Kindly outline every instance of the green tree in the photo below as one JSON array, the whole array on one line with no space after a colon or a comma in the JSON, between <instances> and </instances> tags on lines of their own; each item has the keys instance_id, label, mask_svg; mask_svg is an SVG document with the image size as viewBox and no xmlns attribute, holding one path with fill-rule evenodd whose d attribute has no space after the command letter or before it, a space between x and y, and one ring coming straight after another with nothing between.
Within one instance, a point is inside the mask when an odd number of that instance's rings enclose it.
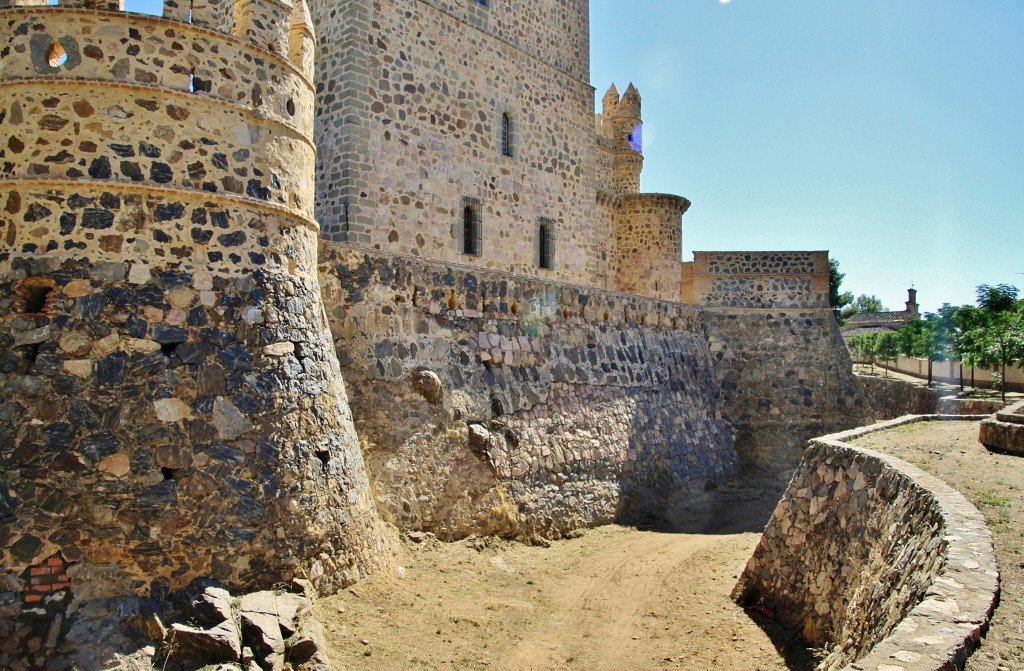
<instances>
[{"instance_id":1,"label":"green tree","mask_svg":"<svg viewBox=\"0 0 1024 671\"><path fill-rule=\"evenodd\" d=\"M849 292L840 293L840 288L845 274L839 271L839 262L833 258L829 258L829 273L830 305L832 308L838 324L842 325L844 322L841 317L841 313L842 309L853 301L853 294Z\"/></svg>"},{"instance_id":2,"label":"green tree","mask_svg":"<svg viewBox=\"0 0 1024 671\"><path fill-rule=\"evenodd\" d=\"M895 363L900 353L900 339L896 332L891 331L887 331L879 334L875 343L875 355L884 361L889 361ZM885 374L888 375L888 369Z\"/></svg>"},{"instance_id":3,"label":"green tree","mask_svg":"<svg viewBox=\"0 0 1024 671\"><path fill-rule=\"evenodd\" d=\"M928 386L932 386L933 378L933 362L938 361L945 361L949 356L950 324L944 321L941 315L927 313L923 319L915 319L908 322L897 332L900 353L909 357L927 359L928 367Z\"/></svg>"},{"instance_id":4,"label":"green tree","mask_svg":"<svg viewBox=\"0 0 1024 671\"><path fill-rule=\"evenodd\" d=\"M1017 288L1008 284L990 285L978 285L976 294L978 308L984 316L985 326L984 335L979 338L991 354L991 360L999 365L1001 383L1000 387L1002 399L1005 403L1006 364L1024 359L1024 311L1018 298L1019 293Z\"/></svg>"},{"instance_id":5,"label":"green tree","mask_svg":"<svg viewBox=\"0 0 1024 671\"><path fill-rule=\"evenodd\" d=\"M872 373L875 362L875 346L877 339L877 334L863 334L865 335L854 336L849 339L848 348L857 356L868 361L871 367Z\"/></svg>"},{"instance_id":6,"label":"green tree","mask_svg":"<svg viewBox=\"0 0 1024 671\"><path fill-rule=\"evenodd\" d=\"M886 311L882 304L882 301L877 296L861 294L851 303L842 308L840 313L844 323L856 314L864 312L879 312Z\"/></svg>"}]
</instances>

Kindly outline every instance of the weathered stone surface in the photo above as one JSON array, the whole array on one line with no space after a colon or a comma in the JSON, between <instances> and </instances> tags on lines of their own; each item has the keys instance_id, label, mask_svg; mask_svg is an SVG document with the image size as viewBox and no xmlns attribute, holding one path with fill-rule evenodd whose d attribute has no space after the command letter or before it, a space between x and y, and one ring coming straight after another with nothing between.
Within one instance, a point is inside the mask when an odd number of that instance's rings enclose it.
<instances>
[{"instance_id":1,"label":"weathered stone surface","mask_svg":"<svg viewBox=\"0 0 1024 671\"><path fill-rule=\"evenodd\" d=\"M192 412L190 406L177 398L167 398L165 399L159 399L153 402L154 409L158 420L162 422L176 422L191 416Z\"/></svg>"},{"instance_id":2,"label":"weathered stone surface","mask_svg":"<svg viewBox=\"0 0 1024 671\"><path fill-rule=\"evenodd\" d=\"M183 654L197 656L206 661L239 661L242 653L240 633L234 621L229 619L215 626L205 629L177 623L171 624L170 635L179 646Z\"/></svg>"},{"instance_id":3,"label":"weathered stone surface","mask_svg":"<svg viewBox=\"0 0 1024 671\"><path fill-rule=\"evenodd\" d=\"M743 603L761 602L774 611L777 619L800 632L813 647L825 647L829 653L817 668L827 671L842 669L880 669L897 659L923 671L939 671L960 667L982 635L998 600L999 578L992 541L983 517L965 498L934 477L900 460L848 443L866 433L885 430L922 417L912 416L812 440L800 465L735 588L734 596ZM933 653L912 663L909 657L924 645Z\"/></svg>"},{"instance_id":4,"label":"weathered stone surface","mask_svg":"<svg viewBox=\"0 0 1024 671\"><path fill-rule=\"evenodd\" d=\"M983 420L980 425L979 432L979 441L988 448L1014 454L1024 455L1024 402L1020 402L996 413L994 417Z\"/></svg>"}]
</instances>

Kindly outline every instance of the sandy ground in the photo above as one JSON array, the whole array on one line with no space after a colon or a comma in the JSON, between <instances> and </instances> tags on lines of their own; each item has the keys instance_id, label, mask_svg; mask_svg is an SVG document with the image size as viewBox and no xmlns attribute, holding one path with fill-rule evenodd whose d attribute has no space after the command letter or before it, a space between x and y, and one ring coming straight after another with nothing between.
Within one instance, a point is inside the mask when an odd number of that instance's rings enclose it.
<instances>
[{"instance_id":1,"label":"sandy ground","mask_svg":"<svg viewBox=\"0 0 1024 671\"><path fill-rule=\"evenodd\" d=\"M538 548L492 539L474 539L446 545L427 536L419 543L403 538L399 570L392 574L376 576L317 604L318 614L327 629L331 658L337 668L387 670L428 669L635 670L660 669L764 671L806 667L807 652L796 648L788 665L768 634L727 597L759 536L752 532L719 535L666 533L613 526L588 531L579 537ZM771 634L785 646L785 635L776 631Z\"/></svg>"},{"instance_id":2,"label":"sandy ground","mask_svg":"<svg viewBox=\"0 0 1024 671\"><path fill-rule=\"evenodd\" d=\"M1001 577L1001 599L990 629L981 646L968 661L966 671L1024 671L1024 458L991 453L978 442L978 422L959 421L918 423L866 436L856 441L857 445L888 453L910 462L942 479L961 492L983 512L992 531Z\"/></svg>"}]
</instances>

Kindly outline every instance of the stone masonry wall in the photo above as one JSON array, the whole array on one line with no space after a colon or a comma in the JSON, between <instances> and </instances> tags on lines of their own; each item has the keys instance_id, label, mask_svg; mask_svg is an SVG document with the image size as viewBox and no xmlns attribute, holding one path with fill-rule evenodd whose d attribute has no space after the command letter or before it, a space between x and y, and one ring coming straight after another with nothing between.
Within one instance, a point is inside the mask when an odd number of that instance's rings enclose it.
<instances>
[{"instance_id":1,"label":"stone masonry wall","mask_svg":"<svg viewBox=\"0 0 1024 671\"><path fill-rule=\"evenodd\" d=\"M473 2L355 0L341 4L317 1L311 4L320 36L318 64L318 189L316 215L326 239L431 259L590 285L608 280L607 258L614 241L595 230L593 89L589 86L586 1L494 3L489 8ZM553 220L556 253L552 270L538 268L536 249L540 218ZM463 209L468 203L477 209L481 228L480 256L463 253ZM502 154L500 121L506 113L511 121L511 157Z\"/></svg>"},{"instance_id":2,"label":"stone masonry wall","mask_svg":"<svg viewBox=\"0 0 1024 671\"><path fill-rule=\"evenodd\" d=\"M321 280L329 316L378 505L383 515L403 528L430 530L447 539L478 533L559 537L574 529L624 519L657 518L675 497L731 477L737 464L730 433L718 412L718 397L697 311L685 306L520 277L379 254L325 243L321 252Z\"/></svg>"},{"instance_id":3,"label":"stone masonry wall","mask_svg":"<svg viewBox=\"0 0 1024 671\"><path fill-rule=\"evenodd\" d=\"M998 597L998 576L991 536L980 513L959 494L935 478L903 461L843 442L866 432L884 430L899 421L812 440L733 593L743 603L761 603L773 611L779 621L800 631L806 642L827 652L817 668L822 671L850 670L885 671L898 669L932 671L960 668L986 627Z\"/></svg>"},{"instance_id":4,"label":"stone masonry wall","mask_svg":"<svg viewBox=\"0 0 1024 671\"><path fill-rule=\"evenodd\" d=\"M110 11L53 7L0 9L3 66L0 94L0 465L0 602L23 601L23 615L49 617L52 604L127 594L142 595L205 575L245 590L305 576L326 593L387 560L387 550L372 501L316 281L317 226L312 220L312 84L305 69L312 35L306 15L285 4L239 3L230 14L241 39L182 22ZM36 603L24 577L58 554L64 562L60 589ZM27 661L22 638L32 653L46 656L20 628L3 651Z\"/></svg>"},{"instance_id":5,"label":"stone masonry wall","mask_svg":"<svg viewBox=\"0 0 1024 671\"><path fill-rule=\"evenodd\" d=\"M784 482L800 460L806 440L813 436L863 424L864 406L848 354L830 310L732 310L706 309L702 311L717 383L721 389L723 417L737 430L737 449L744 467Z\"/></svg>"},{"instance_id":6,"label":"stone masonry wall","mask_svg":"<svg viewBox=\"0 0 1024 671\"><path fill-rule=\"evenodd\" d=\"M690 285L686 290L685 301L711 307L769 309L824 308L829 306L829 269L827 252L694 252L694 262L685 266L684 283Z\"/></svg>"}]
</instances>

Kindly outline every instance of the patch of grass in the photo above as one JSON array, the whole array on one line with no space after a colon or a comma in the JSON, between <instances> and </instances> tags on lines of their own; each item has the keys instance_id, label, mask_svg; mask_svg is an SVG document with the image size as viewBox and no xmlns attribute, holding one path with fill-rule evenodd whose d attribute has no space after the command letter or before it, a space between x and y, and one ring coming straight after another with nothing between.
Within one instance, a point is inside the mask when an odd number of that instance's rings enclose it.
<instances>
[{"instance_id":1,"label":"patch of grass","mask_svg":"<svg viewBox=\"0 0 1024 671\"><path fill-rule=\"evenodd\" d=\"M1011 503L1011 499L1000 495L992 491L985 491L977 494L977 499L980 505L996 508L1004 508L1009 507Z\"/></svg>"}]
</instances>

